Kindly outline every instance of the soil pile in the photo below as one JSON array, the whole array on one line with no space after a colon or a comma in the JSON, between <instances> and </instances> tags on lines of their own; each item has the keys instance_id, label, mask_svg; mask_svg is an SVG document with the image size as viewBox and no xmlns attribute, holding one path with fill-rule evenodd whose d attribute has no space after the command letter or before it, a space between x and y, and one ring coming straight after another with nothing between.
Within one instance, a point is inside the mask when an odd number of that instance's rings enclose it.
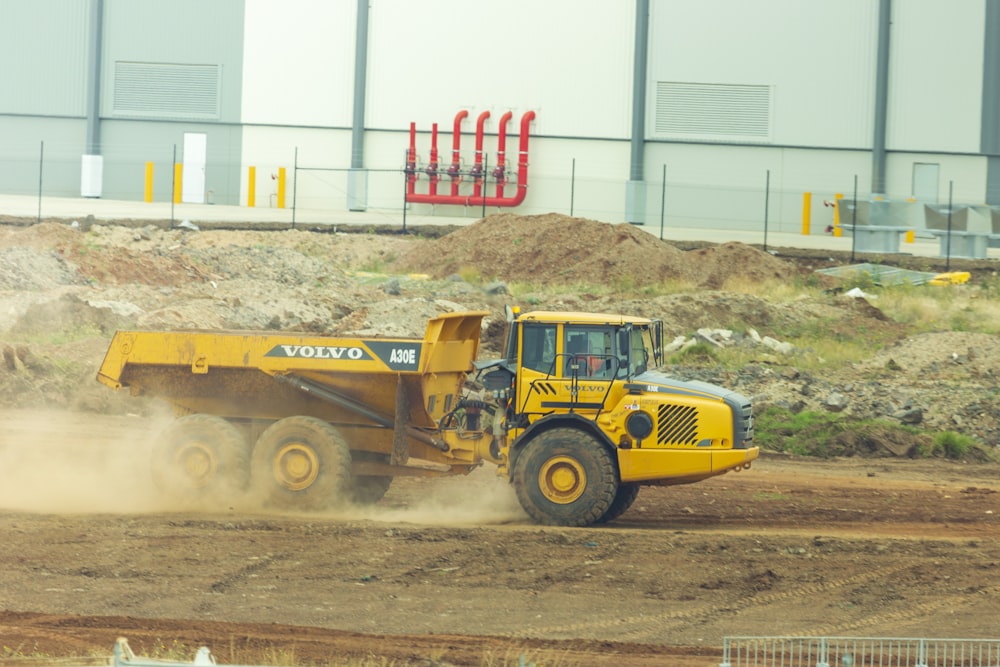
<instances>
[{"instance_id":1,"label":"soil pile","mask_svg":"<svg viewBox=\"0 0 1000 667\"><path fill-rule=\"evenodd\" d=\"M687 253L628 223L610 224L554 214L522 216L512 214L492 215L437 240L422 243L405 252L394 265L402 271L424 272L438 278L471 271L486 278L533 284L573 284L601 282L609 286L641 287L673 282L714 289L719 289L731 281L752 283L773 279L784 279L801 272L797 266L741 243L727 243Z\"/></svg>"}]
</instances>

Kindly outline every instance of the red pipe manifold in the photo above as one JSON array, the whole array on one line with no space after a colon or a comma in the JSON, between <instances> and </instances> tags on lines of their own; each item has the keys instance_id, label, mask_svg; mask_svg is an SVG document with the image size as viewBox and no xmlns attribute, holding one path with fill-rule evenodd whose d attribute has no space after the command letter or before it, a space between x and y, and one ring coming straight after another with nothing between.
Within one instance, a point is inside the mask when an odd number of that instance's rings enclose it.
<instances>
[{"instance_id":1,"label":"red pipe manifold","mask_svg":"<svg viewBox=\"0 0 1000 667\"><path fill-rule=\"evenodd\" d=\"M506 182L506 159L505 155L506 125L512 116L511 111L502 115L498 136L498 158L496 168L490 173L498 178L497 196L491 197L485 196L482 191L484 125L491 112L483 111L477 119L475 159L470 174L474 179L473 194L469 196L454 194L457 190L457 182L453 182L452 195L439 194L434 191L427 193L415 193L412 188L408 189L405 199L407 203L443 204L469 206L488 206L505 207L516 206L522 203L527 193L528 179L528 148L530 123L535 119L535 111L529 111L522 115L520 126L517 189L513 197L502 196L503 186ZM461 119L465 117L461 112L456 118L456 125L452 164L457 163L458 138ZM415 149L412 148L413 124L411 124L411 154L415 166ZM436 130L432 140L436 151Z\"/></svg>"}]
</instances>

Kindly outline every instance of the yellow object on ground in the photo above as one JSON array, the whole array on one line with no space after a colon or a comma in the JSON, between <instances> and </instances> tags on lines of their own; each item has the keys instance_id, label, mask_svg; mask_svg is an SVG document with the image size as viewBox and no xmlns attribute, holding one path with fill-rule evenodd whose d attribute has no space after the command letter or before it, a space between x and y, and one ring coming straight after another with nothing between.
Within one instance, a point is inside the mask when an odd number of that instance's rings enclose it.
<instances>
[{"instance_id":1,"label":"yellow object on ground","mask_svg":"<svg viewBox=\"0 0 1000 667\"><path fill-rule=\"evenodd\" d=\"M935 275L933 278L928 281L928 284L942 286L962 284L967 283L970 278L970 272L948 272Z\"/></svg>"}]
</instances>

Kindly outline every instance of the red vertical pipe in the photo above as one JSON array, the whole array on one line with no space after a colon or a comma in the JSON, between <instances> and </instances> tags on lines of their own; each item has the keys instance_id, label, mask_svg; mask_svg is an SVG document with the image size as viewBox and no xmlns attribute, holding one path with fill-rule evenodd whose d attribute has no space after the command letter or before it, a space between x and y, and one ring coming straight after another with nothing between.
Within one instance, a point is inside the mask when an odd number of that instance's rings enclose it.
<instances>
[{"instance_id":1,"label":"red vertical pipe","mask_svg":"<svg viewBox=\"0 0 1000 667\"><path fill-rule=\"evenodd\" d=\"M491 115L488 110L482 112L477 119L476 135L475 154L474 163L470 173L474 180L473 197L479 197L482 193L483 153L482 151L485 121Z\"/></svg>"},{"instance_id":2,"label":"red vertical pipe","mask_svg":"<svg viewBox=\"0 0 1000 667\"><path fill-rule=\"evenodd\" d=\"M492 173L496 181L496 198L503 198L504 185L506 181L505 176L505 168L506 160L505 156L506 136L506 127L513 115L509 110L501 118L499 122L497 161Z\"/></svg>"},{"instance_id":3,"label":"red vertical pipe","mask_svg":"<svg viewBox=\"0 0 1000 667\"><path fill-rule=\"evenodd\" d=\"M451 179L451 196L457 196L459 188L461 171L460 154L460 149L461 127L462 122L469 114L468 110L461 110L455 116L453 128L453 142L452 161L446 172Z\"/></svg>"},{"instance_id":4,"label":"red vertical pipe","mask_svg":"<svg viewBox=\"0 0 1000 667\"><path fill-rule=\"evenodd\" d=\"M430 157L428 165L425 170L429 178L429 194L433 196L437 194L437 184L439 179L438 172L439 163L438 162L438 149L437 145L438 135L438 123L432 123L432 133Z\"/></svg>"},{"instance_id":5,"label":"red vertical pipe","mask_svg":"<svg viewBox=\"0 0 1000 667\"><path fill-rule=\"evenodd\" d=\"M520 124L519 149L517 187L517 191L510 205L513 206L521 204L526 196L528 181L528 154L529 126L536 115L534 111L527 111L522 117Z\"/></svg>"},{"instance_id":6,"label":"red vertical pipe","mask_svg":"<svg viewBox=\"0 0 1000 667\"><path fill-rule=\"evenodd\" d=\"M410 122L409 146L406 164L404 171L407 181L407 190L408 194L415 194L416 166L416 150L415 143L416 133L415 122Z\"/></svg>"}]
</instances>

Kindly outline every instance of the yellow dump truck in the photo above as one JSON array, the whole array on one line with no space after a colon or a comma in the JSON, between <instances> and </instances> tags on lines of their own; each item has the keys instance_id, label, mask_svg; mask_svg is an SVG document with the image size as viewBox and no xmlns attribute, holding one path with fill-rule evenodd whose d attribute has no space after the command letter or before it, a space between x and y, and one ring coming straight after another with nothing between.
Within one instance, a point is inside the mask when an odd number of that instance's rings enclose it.
<instances>
[{"instance_id":1,"label":"yellow dump truck","mask_svg":"<svg viewBox=\"0 0 1000 667\"><path fill-rule=\"evenodd\" d=\"M525 511L539 523L572 526L609 522L633 504L640 486L689 483L748 467L757 456L750 400L739 394L707 383L679 380L655 369L662 361L662 323L657 320L606 314L551 312L520 313L508 308L508 330L503 359L476 362L485 312L452 313L430 319L423 338L337 338L275 332L219 331L118 331L96 376L103 385L166 400L179 416L154 445L153 480L163 489L187 497L223 500L230 494L255 494L273 507L318 509L346 501L372 503L383 497L395 476L463 474L488 461L511 482Z\"/></svg>"}]
</instances>

